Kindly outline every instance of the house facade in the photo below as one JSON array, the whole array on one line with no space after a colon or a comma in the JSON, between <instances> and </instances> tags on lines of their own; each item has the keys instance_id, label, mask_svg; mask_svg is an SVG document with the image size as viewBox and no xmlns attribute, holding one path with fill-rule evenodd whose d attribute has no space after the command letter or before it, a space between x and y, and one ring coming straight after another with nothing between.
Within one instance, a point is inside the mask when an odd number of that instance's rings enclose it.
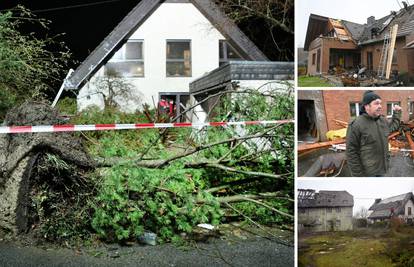
<instances>
[{"instance_id":1,"label":"house facade","mask_svg":"<svg viewBox=\"0 0 414 267\"><path fill-rule=\"evenodd\" d=\"M376 199L372 206L368 210L373 212L367 218L373 222L385 221L393 218L398 218L407 223L413 223L414 213L414 197L412 192L407 193L396 196L384 199Z\"/></svg>"},{"instance_id":2,"label":"house facade","mask_svg":"<svg viewBox=\"0 0 414 267\"><path fill-rule=\"evenodd\" d=\"M368 72L376 73L379 67L385 36L390 34L390 30L394 25L398 25L396 40L391 69L393 73L414 75L414 10L414 6L406 6L398 11L394 11L389 15L379 19L372 16L367 18L367 22L363 24L311 14L309 20L304 49L309 52L308 59L308 74L313 75L322 74L326 74L334 69L355 70L360 65L367 68Z\"/></svg>"},{"instance_id":3,"label":"house facade","mask_svg":"<svg viewBox=\"0 0 414 267\"><path fill-rule=\"evenodd\" d=\"M313 232L330 231L343 231L352 230L352 218L354 201L353 196L346 191L332 191L320 190L319 192L315 192L315 190L307 189L298 189L298 227L300 231L309 231Z\"/></svg>"},{"instance_id":4,"label":"house facade","mask_svg":"<svg viewBox=\"0 0 414 267\"><path fill-rule=\"evenodd\" d=\"M131 112L141 108L144 103L156 107L161 100L174 103L174 112L178 113L189 103L189 85L191 81L209 72L230 61L246 60L267 61L266 57L233 22L226 17L212 1L190 0L170 0L164 1L142 0L118 25L73 73L65 83L66 90L79 90L78 101L78 110L94 105L103 108L105 100L99 92L105 76L113 75L120 76L132 89L127 97L120 97L116 99L124 111Z\"/></svg>"},{"instance_id":5,"label":"house facade","mask_svg":"<svg viewBox=\"0 0 414 267\"><path fill-rule=\"evenodd\" d=\"M360 115L361 102L364 91L346 90L298 90L298 103L297 107L298 117L298 126L299 140L305 141L312 138L315 141L326 141L326 133L331 130L338 130L344 127L334 122L337 120L348 122L352 121L355 117ZM380 95L382 102L383 114L387 117L391 117L393 113L392 109L394 105L398 105L402 107L402 115L401 119L406 122L414 118L414 90L383 90L376 92Z\"/></svg>"}]
</instances>

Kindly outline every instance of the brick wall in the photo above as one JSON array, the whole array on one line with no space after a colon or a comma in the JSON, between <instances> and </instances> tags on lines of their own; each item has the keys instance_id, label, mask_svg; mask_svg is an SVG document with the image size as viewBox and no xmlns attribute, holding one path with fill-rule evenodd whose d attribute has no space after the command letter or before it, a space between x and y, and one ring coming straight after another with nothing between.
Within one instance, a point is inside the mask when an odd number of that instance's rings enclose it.
<instances>
[{"instance_id":1,"label":"brick wall","mask_svg":"<svg viewBox=\"0 0 414 267\"><path fill-rule=\"evenodd\" d=\"M335 130L343 128L334 123L333 119L341 120L349 123L351 119L350 108L350 102L361 102L364 90L324 90L323 93L326 114L327 126L328 130ZM402 121L409 121L409 102L414 100L414 90L376 90L375 92L381 97L383 104L382 106L384 115L386 116L387 102L400 102L402 109Z\"/></svg>"}]
</instances>

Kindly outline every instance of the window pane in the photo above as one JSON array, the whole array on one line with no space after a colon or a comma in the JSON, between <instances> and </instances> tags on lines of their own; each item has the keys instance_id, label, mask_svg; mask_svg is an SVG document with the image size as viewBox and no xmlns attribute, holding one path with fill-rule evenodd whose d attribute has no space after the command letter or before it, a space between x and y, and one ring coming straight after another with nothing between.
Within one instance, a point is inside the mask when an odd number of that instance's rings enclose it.
<instances>
[{"instance_id":1,"label":"window pane","mask_svg":"<svg viewBox=\"0 0 414 267\"><path fill-rule=\"evenodd\" d=\"M355 117L357 115L356 112L356 104L354 103L350 103L350 113L351 117Z\"/></svg>"},{"instance_id":2,"label":"window pane","mask_svg":"<svg viewBox=\"0 0 414 267\"><path fill-rule=\"evenodd\" d=\"M125 44L125 59L131 60L132 59L142 59L142 42L129 42Z\"/></svg>"},{"instance_id":3,"label":"window pane","mask_svg":"<svg viewBox=\"0 0 414 267\"><path fill-rule=\"evenodd\" d=\"M191 76L191 63L190 61L187 61L183 62L167 62L167 76Z\"/></svg>"},{"instance_id":4,"label":"window pane","mask_svg":"<svg viewBox=\"0 0 414 267\"><path fill-rule=\"evenodd\" d=\"M144 75L144 66L143 62L110 62L106 64L105 69L105 74L107 75L110 73L116 73L120 76L127 77L143 77Z\"/></svg>"},{"instance_id":5,"label":"window pane","mask_svg":"<svg viewBox=\"0 0 414 267\"><path fill-rule=\"evenodd\" d=\"M167 45L167 59L184 59L189 60L191 56L190 47L190 42L168 42Z\"/></svg>"}]
</instances>

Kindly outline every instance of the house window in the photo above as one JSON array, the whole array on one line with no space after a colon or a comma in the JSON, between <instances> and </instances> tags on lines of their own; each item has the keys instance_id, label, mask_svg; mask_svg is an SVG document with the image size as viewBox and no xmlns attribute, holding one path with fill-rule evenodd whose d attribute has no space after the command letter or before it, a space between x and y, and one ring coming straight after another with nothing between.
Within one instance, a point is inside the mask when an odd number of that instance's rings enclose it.
<instances>
[{"instance_id":1,"label":"house window","mask_svg":"<svg viewBox=\"0 0 414 267\"><path fill-rule=\"evenodd\" d=\"M316 61L316 53L313 53L312 56L312 65L315 65Z\"/></svg>"},{"instance_id":2,"label":"house window","mask_svg":"<svg viewBox=\"0 0 414 267\"><path fill-rule=\"evenodd\" d=\"M336 208L336 213L340 213L341 212L341 208L339 207Z\"/></svg>"},{"instance_id":3,"label":"house window","mask_svg":"<svg viewBox=\"0 0 414 267\"><path fill-rule=\"evenodd\" d=\"M413 114L414 110L414 101L410 101L409 104L409 113L410 115Z\"/></svg>"},{"instance_id":4,"label":"house window","mask_svg":"<svg viewBox=\"0 0 414 267\"><path fill-rule=\"evenodd\" d=\"M219 40L219 66L220 66L228 62L229 61L236 61L243 60L243 58L227 41L223 40Z\"/></svg>"},{"instance_id":5,"label":"house window","mask_svg":"<svg viewBox=\"0 0 414 267\"><path fill-rule=\"evenodd\" d=\"M399 105L400 107L400 102L387 102L387 116L388 118L392 117L393 113L394 113L393 109L395 105Z\"/></svg>"},{"instance_id":6,"label":"house window","mask_svg":"<svg viewBox=\"0 0 414 267\"><path fill-rule=\"evenodd\" d=\"M116 75L124 77L144 77L144 69L143 46L143 40L128 40L114 55L108 62L105 66L105 75Z\"/></svg>"},{"instance_id":7,"label":"house window","mask_svg":"<svg viewBox=\"0 0 414 267\"><path fill-rule=\"evenodd\" d=\"M408 214L408 215L412 215L411 207L408 207L408 212L407 210Z\"/></svg>"},{"instance_id":8,"label":"house window","mask_svg":"<svg viewBox=\"0 0 414 267\"><path fill-rule=\"evenodd\" d=\"M360 105L362 104L358 103L350 103L350 114L351 118L354 118L360 115Z\"/></svg>"},{"instance_id":9,"label":"house window","mask_svg":"<svg viewBox=\"0 0 414 267\"><path fill-rule=\"evenodd\" d=\"M191 40L167 40L166 49L166 71L167 77L191 77Z\"/></svg>"},{"instance_id":10,"label":"house window","mask_svg":"<svg viewBox=\"0 0 414 267\"><path fill-rule=\"evenodd\" d=\"M327 208L326 211L327 209L327 213L332 213L332 208Z\"/></svg>"},{"instance_id":11,"label":"house window","mask_svg":"<svg viewBox=\"0 0 414 267\"><path fill-rule=\"evenodd\" d=\"M397 60L397 50L395 47L394 49L392 61L392 64L397 64L398 63Z\"/></svg>"},{"instance_id":12,"label":"house window","mask_svg":"<svg viewBox=\"0 0 414 267\"><path fill-rule=\"evenodd\" d=\"M371 70L372 72L373 68L373 53L371 52L367 52L367 70Z\"/></svg>"},{"instance_id":13,"label":"house window","mask_svg":"<svg viewBox=\"0 0 414 267\"><path fill-rule=\"evenodd\" d=\"M336 220L336 227L337 229L340 228L341 224L341 221L340 220Z\"/></svg>"}]
</instances>

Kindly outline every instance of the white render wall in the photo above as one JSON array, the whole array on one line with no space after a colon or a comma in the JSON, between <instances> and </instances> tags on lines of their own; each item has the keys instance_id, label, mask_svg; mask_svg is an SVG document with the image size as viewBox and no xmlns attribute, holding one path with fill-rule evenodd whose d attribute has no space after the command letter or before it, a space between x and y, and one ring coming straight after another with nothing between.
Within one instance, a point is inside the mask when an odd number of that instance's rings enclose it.
<instances>
[{"instance_id":1,"label":"white render wall","mask_svg":"<svg viewBox=\"0 0 414 267\"><path fill-rule=\"evenodd\" d=\"M159 92L189 92L189 83L193 80L214 69L219 66L219 40L225 39L201 13L199 10L190 3L163 3L132 35L129 39L134 39L143 40L144 69L145 69L144 77L140 78L124 78L133 85L138 94L143 96L143 102L153 106L153 99L157 104ZM187 40L191 40L191 55L192 77L166 77L166 41L170 39ZM78 98L78 109L81 110L90 105L96 105L103 108L103 102L102 97L98 94L93 94L96 90L92 81L98 76L103 74L103 69L102 67L80 91ZM123 110L132 112L142 107L140 103L131 103L122 106Z\"/></svg>"},{"instance_id":2,"label":"white render wall","mask_svg":"<svg viewBox=\"0 0 414 267\"><path fill-rule=\"evenodd\" d=\"M334 227L334 231L343 231L352 230L353 227L352 222L353 207L340 207L341 211L337 212L334 206L329 213L325 207L322 208L300 208L298 211L298 225L302 226L309 223L316 222L315 226L308 230L316 232L324 231L328 231L332 230L330 226L328 221L333 221L340 220L340 227Z\"/></svg>"},{"instance_id":3,"label":"white render wall","mask_svg":"<svg viewBox=\"0 0 414 267\"><path fill-rule=\"evenodd\" d=\"M404 219L413 219L414 217L414 204L412 200L408 200L406 204L404 210L405 208L404 215ZM408 207L411 207L411 215L408 215Z\"/></svg>"}]
</instances>

